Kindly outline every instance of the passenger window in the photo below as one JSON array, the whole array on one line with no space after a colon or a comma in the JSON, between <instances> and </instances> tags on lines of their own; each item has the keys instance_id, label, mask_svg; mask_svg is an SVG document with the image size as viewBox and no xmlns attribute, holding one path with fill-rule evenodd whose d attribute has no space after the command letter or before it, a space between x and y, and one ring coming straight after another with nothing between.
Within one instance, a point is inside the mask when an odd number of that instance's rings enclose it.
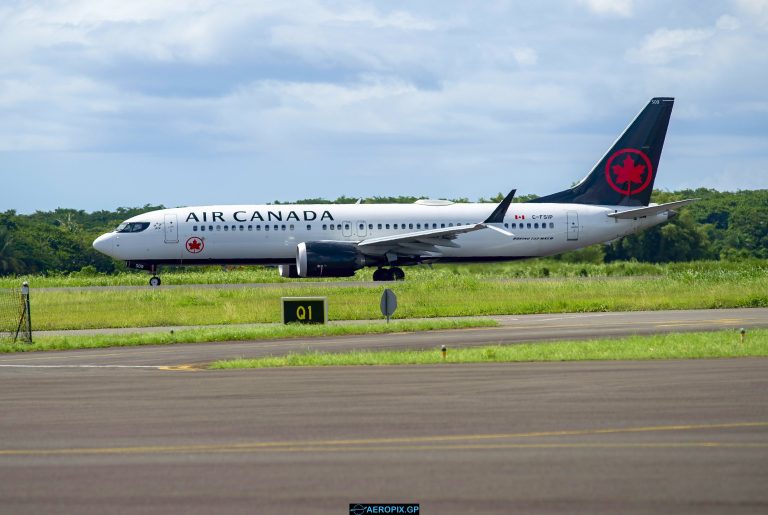
<instances>
[{"instance_id":1,"label":"passenger window","mask_svg":"<svg viewBox=\"0 0 768 515\"><path fill-rule=\"evenodd\" d=\"M256 225L256 229L257 231L261 231L261 227L260 225Z\"/></svg>"},{"instance_id":2,"label":"passenger window","mask_svg":"<svg viewBox=\"0 0 768 515\"><path fill-rule=\"evenodd\" d=\"M205 231L205 226L202 226L201 224L200 229L201 231Z\"/></svg>"},{"instance_id":3,"label":"passenger window","mask_svg":"<svg viewBox=\"0 0 768 515\"><path fill-rule=\"evenodd\" d=\"M242 225L240 225L239 228L240 231L244 231L244 226Z\"/></svg>"},{"instance_id":4,"label":"passenger window","mask_svg":"<svg viewBox=\"0 0 768 515\"><path fill-rule=\"evenodd\" d=\"M382 228L382 224L379 223L377 226L377 227L380 231Z\"/></svg>"},{"instance_id":5,"label":"passenger window","mask_svg":"<svg viewBox=\"0 0 768 515\"><path fill-rule=\"evenodd\" d=\"M348 224L344 224L344 228L345 230L349 230L350 229L350 225Z\"/></svg>"},{"instance_id":6,"label":"passenger window","mask_svg":"<svg viewBox=\"0 0 768 515\"><path fill-rule=\"evenodd\" d=\"M290 224L289 226L289 230L294 231L295 229L295 228L294 224Z\"/></svg>"},{"instance_id":7,"label":"passenger window","mask_svg":"<svg viewBox=\"0 0 768 515\"><path fill-rule=\"evenodd\" d=\"M228 231L228 226L225 225L224 227L224 231Z\"/></svg>"},{"instance_id":8,"label":"passenger window","mask_svg":"<svg viewBox=\"0 0 768 515\"><path fill-rule=\"evenodd\" d=\"M237 227L234 225L232 225L231 228L232 231L236 231Z\"/></svg>"},{"instance_id":9,"label":"passenger window","mask_svg":"<svg viewBox=\"0 0 768 515\"><path fill-rule=\"evenodd\" d=\"M373 230L373 224L368 224L368 228L369 230Z\"/></svg>"},{"instance_id":10,"label":"passenger window","mask_svg":"<svg viewBox=\"0 0 768 515\"><path fill-rule=\"evenodd\" d=\"M509 228L509 224L508 223L504 223L504 227L507 228Z\"/></svg>"},{"instance_id":11,"label":"passenger window","mask_svg":"<svg viewBox=\"0 0 768 515\"><path fill-rule=\"evenodd\" d=\"M398 229L398 224L393 224L393 229Z\"/></svg>"},{"instance_id":12,"label":"passenger window","mask_svg":"<svg viewBox=\"0 0 768 515\"><path fill-rule=\"evenodd\" d=\"M248 225L248 231L252 231L253 230L253 226L252 225Z\"/></svg>"},{"instance_id":13,"label":"passenger window","mask_svg":"<svg viewBox=\"0 0 768 515\"><path fill-rule=\"evenodd\" d=\"M359 224L359 229L361 230L365 228L365 225L363 224Z\"/></svg>"},{"instance_id":14,"label":"passenger window","mask_svg":"<svg viewBox=\"0 0 768 515\"><path fill-rule=\"evenodd\" d=\"M209 231L213 231L213 225L209 225Z\"/></svg>"},{"instance_id":15,"label":"passenger window","mask_svg":"<svg viewBox=\"0 0 768 515\"><path fill-rule=\"evenodd\" d=\"M270 230L269 227L270 227L269 225L265 225L264 228L265 231L269 231Z\"/></svg>"},{"instance_id":16,"label":"passenger window","mask_svg":"<svg viewBox=\"0 0 768 515\"><path fill-rule=\"evenodd\" d=\"M196 225L194 226L193 227L193 231L196 232L198 231L198 226Z\"/></svg>"},{"instance_id":17,"label":"passenger window","mask_svg":"<svg viewBox=\"0 0 768 515\"><path fill-rule=\"evenodd\" d=\"M417 223L416 226L417 229L420 229L421 228L421 224L419 223Z\"/></svg>"},{"instance_id":18,"label":"passenger window","mask_svg":"<svg viewBox=\"0 0 768 515\"><path fill-rule=\"evenodd\" d=\"M390 224L386 224L386 229L390 229Z\"/></svg>"},{"instance_id":19,"label":"passenger window","mask_svg":"<svg viewBox=\"0 0 768 515\"><path fill-rule=\"evenodd\" d=\"M433 229L437 228L437 224L435 223L432 224Z\"/></svg>"},{"instance_id":20,"label":"passenger window","mask_svg":"<svg viewBox=\"0 0 768 515\"><path fill-rule=\"evenodd\" d=\"M511 226L512 229L515 229L516 227L516 223L512 223Z\"/></svg>"},{"instance_id":21,"label":"passenger window","mask_svg":"<svg viewBox=\"0 0 768 515\"><path fill-rule=\"evenodd\" d=\"M219 225L217 225L216 228L217 231L220 231L221 230L221 226Z\"/></svg>"},{"instance_id":22,"label":"passenger window","mask_svg":"<svg viewBox=\"0 0 768 515\"><path fill-rule=\"evenodd\" d=\"M274 232L275 231L278 231L279 227L276 223L273 227Z\"/></svg>"},{"instance_id":23,"label":"passenger window","mask_svg":"<svg viewBox=\"0 0 768 515\"><path fill-rule=\"evenodd\" d=\"M445 223L441 223L441 228L445 228Z\"/></svg>"},{"instance_id":24,"label":"passenger window","mask_svg":"<svg viewBox=\"0 0 768 515\"><path fill-rule=\"evenodd\" d=\"M550 222L549 225L550 229L553 229L554 227L554 223Z\"/></svg>"},{"instance_id":25,"label":"passenger window","mask_svg":"<svg viewBox=\"0 0 768 515\"><path fill-rule=\"evenodd\" d=\"M335 230L335 224L330 224L330 230Z\"/></svg>"},{"instance_id":26,"label":"passenger window","mask_svg":"<svg viewBox=\"0 0 768 515\"><path fill-rule=\"evenodd\" d=\"M527 223L526 226L529 230L531 227L531 223Z\"/></svg>"},{"instance_id":27,"label":"passenger window","mask_svg":"<svg viewBox=\"0 0 768 515\"><path fill-rule=\"evenodd\" d=\"M311 230L311 224L309 224L306 226L306 230L309 231Z\"/></svg>"},{"instance_id":28,"label":"passenger window","mask_svg":"<svg viewBox=\"0 0 768 515\"><path fill-rule=\"evenodd\" d=\"M409 223L409 229L413 229L413 223Z\"/></svg>"},{"instance_id":29,"label":"passenger window","mask_svg":"<svg viewBox=\"0 0 768 515\"><path fill-rule=\"evenodd\" d=\"M327 230L327 224L323 224L322 226L322 230Z\"/></svg>"},{"instance_id":30,"label":"passenger window","mask_svg":"<svg viewBox=\"0 0 768 515\"><path fill-rule=\"evenodd\" d=\"M537 229L539 228L539 224L538 223L534 223L534 228Z\"/></svg>"},{"instance_id":31,"label":"passenger window","mask_svg":"<svg viewBox=\"0 0 768 515\"><path fill-rule=\"evenodd\" d=\"M453 223L449 223L449 227L453 227L454 224Z\"/></svg>"}]
</instances>

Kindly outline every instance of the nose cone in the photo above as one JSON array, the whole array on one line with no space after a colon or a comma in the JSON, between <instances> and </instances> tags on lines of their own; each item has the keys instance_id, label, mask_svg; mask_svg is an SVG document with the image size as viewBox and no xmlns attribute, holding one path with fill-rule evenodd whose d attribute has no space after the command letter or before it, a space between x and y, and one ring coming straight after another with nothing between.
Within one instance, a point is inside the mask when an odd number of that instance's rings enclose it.
<instances>
[{"instance_id":1,"label":"nose cone","mask_svg":"<svg viewBox=\"0 0 768 515\"><path fill-rule=\"evenodd\" d=\"M100 236L94 240L92 245L94 249L98 251L111 257L114 257L114 241L111 233L107 233Z\"/></svg>"}]
</instances>

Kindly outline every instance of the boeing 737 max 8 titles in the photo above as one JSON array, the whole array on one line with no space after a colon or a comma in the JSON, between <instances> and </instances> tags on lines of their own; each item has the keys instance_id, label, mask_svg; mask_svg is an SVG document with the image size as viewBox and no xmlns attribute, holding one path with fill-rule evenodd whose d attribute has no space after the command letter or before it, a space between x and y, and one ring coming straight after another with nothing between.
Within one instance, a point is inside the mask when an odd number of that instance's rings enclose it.
<instances>
[{"instance_id":1,"label":"boeing 737 max 8 titles","mask_svg":"<svg viewBox=\"0 0 768 515\"><path fill-rule=\"evenodd\" d=\"M94 241L94 248L134 268L152 272L151 285L159 285L158 268L164 265L197 265L252 264L278 265L284 277L347 277L366 266L377 267L373 280L397 280L405 278L401 266L439 262L503 261L552 255L615 239L660 224L675 215L674 208L696 200L691 199L659 205L649 205L674 98L652 98L584 179L571 188L527 202L511 204L515 189L498 205L421 199L413 204L295 205L213 205L159 210L132 217Z\"/></svg>"}]
</instances>

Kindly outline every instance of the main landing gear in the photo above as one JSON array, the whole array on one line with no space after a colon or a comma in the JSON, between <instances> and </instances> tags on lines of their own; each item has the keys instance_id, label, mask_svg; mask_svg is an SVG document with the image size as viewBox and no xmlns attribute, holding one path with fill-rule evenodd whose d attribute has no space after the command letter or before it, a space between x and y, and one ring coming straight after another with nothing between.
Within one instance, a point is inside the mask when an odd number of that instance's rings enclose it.
<instances>
[{"instance_id":1,"label":"main landing gear","mask_svg":"<svg viewBox=\"0 0 768 515\"><path fill-rule=\"evenodd\" d=\"M388 269L382 268L378 268L373 274L373 281L400 281L404 280L405 276L403 270L398 267L393 267Z\"/></svg>"}]
</instances>

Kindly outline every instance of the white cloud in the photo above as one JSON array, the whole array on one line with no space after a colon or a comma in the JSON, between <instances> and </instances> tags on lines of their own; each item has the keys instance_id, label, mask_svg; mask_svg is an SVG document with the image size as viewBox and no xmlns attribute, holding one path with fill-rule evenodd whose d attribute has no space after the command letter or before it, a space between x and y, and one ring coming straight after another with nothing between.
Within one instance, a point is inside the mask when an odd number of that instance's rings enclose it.
<instances>
[{"instance_id":1,"label":"white cloud","mask_svg":"<svg viewBox=\"0 0 768 515\"><path fill-rule=\"evenodd\" d=\"M701 56L704 52L704 43L714 35L714 29L671 29L661 28L646 37L642 45L637 49L629 51L629 56L635 61L655 65L662 65L679 58L695 56Z\"/></svg>"},{"instance_id":2,"label":"white cloud","mask_svg":"<svg viewBox=\"0 0 768 515\"><path fill-rule=\"evenodd\" d=\"M538 55L534 49L526 47L516 48L512 51L515 59L520 66L531 66L536 64L538 60Z\"/></svg>"},{"instance_id":3,"label":"white cloud","mask_svg":"<svg viewBox=\"0 0 768 515\"><path fill-rule=\"evenodd\" d=\"M523 191L547 192L550 184L565 185L581 177L647 99L658 94L677 96L666 160L673 161L676 134L688 133L693 155L712 141L696 137L717 130L737 141L746 134L768 141L766 123L768 68L768 33L760 25L765 1L707 5L687 0L671 12L665 0L640 3L562 0L552 3L499 1L471 5L451 0L439 4L361 0L297 0L293 2L218 1L23 0L0 4L0 148L4 176L22 177L32 167L23 155L16 169L8 166L8 152L29 150L50 165L52 175L65 154L102 155L98 170L87 168L88 158L76 162L68 171L82 181L106 168L129 170L136 159L150 167L155 154L220 171L229 163L255 170L242 189L274 190L275 198L284 198L285 183L273 184L259 169L298 178L297 188L318 188L317 176L325 177L331 195L340 177L355 178L364 195L383 185L375 177L387 174L387 193L488 196L487 184L512 183ZM679 168L692 182L721 170L729 157L713 154L698 164L698 176ZM175 175L159 161L157 192L177 191L161 182ZM766 151L750 142L745 154L763 157ZM489 179L467 184L466 175ZM665 12L663 27L656 12Z\"/></svg>"},{"instance_id":4,"label":"white cloud","mask_svg":"<svg viewBox=\"0 0 768 515\"><path fill-rule=\"evenodd\" d=\"M633 13L633 0L580 0L581 3L588 7L589 10L594 13L603 16L607 16L630 17Z\"/></svg>"},{"instance_id":5,"label":"white cloud","mask_svg":"<svg viewBox=\"0 0 768 515\"><path fill-rule=\"evenodd\" d=\"M738 19L733 16L729 15L723 15L718 18L715 25L717 29L722 30L735 30L739 29L741 25Z\"/></svg>"},{"instance_id":6,"label":"white cloud","mask_svg":"<svg viewBox=\"0 0 768 515\"><path fill-rule=\"evenodd\" d=\"M755 23L763 29L768 29L768 0L736 0L736 4L740 11L745 14L751 22Z\"/></svg>"}]
</instances>

